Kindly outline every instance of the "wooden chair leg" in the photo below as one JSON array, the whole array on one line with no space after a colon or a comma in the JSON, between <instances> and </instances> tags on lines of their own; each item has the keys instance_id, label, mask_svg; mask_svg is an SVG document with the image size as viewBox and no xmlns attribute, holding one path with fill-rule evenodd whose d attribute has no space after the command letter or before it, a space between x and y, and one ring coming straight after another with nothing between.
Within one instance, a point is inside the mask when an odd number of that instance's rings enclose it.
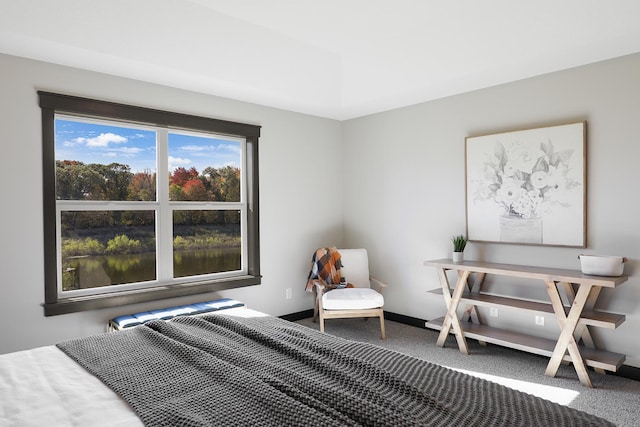
<instances>
[{"instance_id":1,"label":"wooden chair leg","mask_svg":"<svg viewBox=\"0 0 640 427\"><path fill-rule=\"evenodd\" d=\"M382 340L385 340L386 338L385 325L384 320L384 316L382 312L379 317L380 319L381 337Z\"/></svg>"},{"instance_id":2,"label":"wooden chair leg","mask_svg":"<svg viewBox=\"0 0 640 427\"><path fill-rule=\"evenodd\" d=\"M312 318L312 322L316 322L318 315L318 304L319 306L317 291L316 287L314 286L313 290L314 310L313 316Z\"/></svg>"}]
</instances>

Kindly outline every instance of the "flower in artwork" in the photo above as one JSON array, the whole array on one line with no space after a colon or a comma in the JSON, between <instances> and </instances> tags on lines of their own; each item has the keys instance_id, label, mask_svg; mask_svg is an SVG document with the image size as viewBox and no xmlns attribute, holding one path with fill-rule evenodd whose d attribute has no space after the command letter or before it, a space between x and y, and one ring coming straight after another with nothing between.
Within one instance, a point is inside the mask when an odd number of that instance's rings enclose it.
<instances>
[{"instance_id":1,"label":"flower in artwork","mask_svg":"<svg viewBox=\"0 0 640 427\"><path fill-rule=\"evenodd\" d=\"M527 218L538 218L544 213L550 212L554 206L568 206L568 192L580 184L569 176L569 161L573 153L572 149L556 153L551 141L533 145L515 141L504 145L498 140L494 147L494 151L488 157L483 166L483 176L475 194L475 199L488 200L493 200L504 209L504 216Z\"/></svg>"},{"instance_id":2,"label":"flower in artwork","mask_svg":"<svg viewBox=\"0 0 640 427\"><path fill-rule=\"evenodd\" d=\"M546 187L547 186L548 178L548 172L542 171L536 171L531 174L530 178L530 182L534 189L542 189Z\"/></svg>"},{"instance_id":3,"label":"flower in artwork","mask_svg":"<svg viewBox=\"0 0 640 427\"><path fill-rule=\"evenodd\" d=\"M505 168L510 171L520 172L532 174L540 158L544 156L545 153L540 149L536 148L532 148L525 145L516 143L507 147L507 154L509 157L508 163L505 164Z\"/></svg>"},{"instance_id":4,"label":"flower in artwork","mask_svg":"<svg viewBox=\"0 0 640 427\"><path fill-rule=\"evenodd\" d=\"M502 184L497 188L495 197L496 201L497 201L506 205L509 205L515 202L523 196L524 189L522 185L522 181L510 178L504 180Z\"/></svg>"}]
</instances>

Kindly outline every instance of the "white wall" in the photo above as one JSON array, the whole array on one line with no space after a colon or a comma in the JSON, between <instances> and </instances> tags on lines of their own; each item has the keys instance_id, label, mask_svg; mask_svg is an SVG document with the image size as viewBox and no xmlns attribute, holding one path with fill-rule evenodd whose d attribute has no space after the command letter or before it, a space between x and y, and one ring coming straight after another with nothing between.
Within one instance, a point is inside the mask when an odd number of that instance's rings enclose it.
<instances>
[{"instance_id":1,"label":"white wall","mask_svg":"<svg viewBox=\"0 0 640 427\"><path fill-rule=\"evenodd\" d=\"M632 277L620 287L602 292L597 308L625 314L627 321L615 330L601 330L594 334L597 343L608 350L627 355L627 365L640 366L640 341L636 338L640 323L640 280L637 275L640 258L640 228L638 224L640 169L640 54L599 63L344 122L345 165L344 240L346 246L365 246L369 248L373 273L391 284L385 295L386 310L423 319L437 318L445 313L441 297L424 292L440 287L434 269L423 266L423 261L450 257L452 234L465 233L465 173L464 144L466 136L582 120L587 120L587 249L469 243L464 258L495 262L579 269L578 253L621 255L629 258L624 271ZM499 312L500 324L545 336L557 333L556 320L548 317L544 328L534 326L534 312L526 315L503 309ZM533 284L525 290L504 284L499 291L546 299L545 286Z\"/></svg>"},{"instance_id":2,"label":"white wall","mask_svg":"<svg viewBox=\"0 0 640 427\"><path fill-rule=\"evenodd\" d=\"M341 122L185 91L0 54L0 180L2 190L0 216L0 353L52 344L61 340L105 331L107 320L121 314L220 297L238 298L253 308L275 315L298 312L312 307L311 296L303 291L314 248L342 242L342 203ZM42 235L43 231L41 155L41 121L36 90L43 90L241 122L261 125L260 152L260 208L262 285L212 294L44 318L41 304L44 300ZM293 288L293 298L285 301L285 288Z\"/></svg>"}]
</instances>

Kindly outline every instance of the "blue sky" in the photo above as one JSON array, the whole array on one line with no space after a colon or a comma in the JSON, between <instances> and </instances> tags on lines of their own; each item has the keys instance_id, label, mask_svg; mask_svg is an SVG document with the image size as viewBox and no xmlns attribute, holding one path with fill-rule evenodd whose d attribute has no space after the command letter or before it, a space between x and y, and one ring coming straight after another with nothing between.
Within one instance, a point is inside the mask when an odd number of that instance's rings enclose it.
<instances>
[{"instance_id":1,"label":"blue sky","mask_svg":"<svg viewBox=\"0 0 640 427\"><path fill-rule=\"evenodd\" d=\"M155 132L141 128L123 127L69 120L57 118L55 122L55 160L77 160L86 164L93 163L107 164L115 162L129 165L133 173L145 171L155 172L156 150ZM170 133L168 150L169 158L169 170L173 171L176 167L195 168L200 172L208 166L219 168L230 165L240 168L240 145L239 141L196 136L192 134Z\"/></svg>"}]
</instances>

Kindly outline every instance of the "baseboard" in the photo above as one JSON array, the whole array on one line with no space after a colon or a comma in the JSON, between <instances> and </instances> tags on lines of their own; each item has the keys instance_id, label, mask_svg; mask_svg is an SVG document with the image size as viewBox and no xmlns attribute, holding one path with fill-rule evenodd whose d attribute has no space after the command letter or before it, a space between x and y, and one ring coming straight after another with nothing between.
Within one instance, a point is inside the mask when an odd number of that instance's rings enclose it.
<instances>
[{"instance_id":1,"label":"baseboard","mask_svg":"<svg viewBox=\"0 0 640 427\"><path fill-rule=\"evenodd\" d=\"M640 381L640 368L626 365L622 365L617 372L611 374L614 375L634 380Z\"/></svg>"},{"instance_id":2,"label":"baseboard","mask_svg":"<svg viewBox=\"0 0 640 427\"><path fill-rule=\"evenodd\" d=\"M420 319L385 311L384 314L386 319L413 326L421 327L424 328L425 320ZM313 309L311 309L279 316L281 318L288 321L296 321L308 318L313 316Z\"/></svg>"},{"instance_id":3,"label":"baseboard","mask_svg":"<svg viewBox=\"0 0 640 427\"><path fill-rule=\"evenodd\" d=\"M395 313L384 311L385 319L417 327L424 329L426 320L413 317Z\"/></svg>"},{"instance_id":4,"label":"baseboard","mask_svg":"<svg viewBox=\"0 0 640 427\"><path fill-rule=\"evenodd\" d=\"M289 314L281 316L278 316L281 318L288 321L296 321L312 317L313 315L313 309L303 311Z\"/></svg>"},{"instance_id":5,"label":"baseboard","mask_svg":"<svg viewBox=\"0 0 640 427\"><path fill-rule=\"evenodd\" d=\"M400 314L384 311L385 319L396 322L425 329L425 321L426 320ZM638 381L640 381L640 368L626 365L622 365L616 372L607 372L607 374L614 375ZM279 316L283 319L290 321L295 321L305 319L313 316L313 309L303 311L282 316Z\"/></svg>"}]
</instances>

